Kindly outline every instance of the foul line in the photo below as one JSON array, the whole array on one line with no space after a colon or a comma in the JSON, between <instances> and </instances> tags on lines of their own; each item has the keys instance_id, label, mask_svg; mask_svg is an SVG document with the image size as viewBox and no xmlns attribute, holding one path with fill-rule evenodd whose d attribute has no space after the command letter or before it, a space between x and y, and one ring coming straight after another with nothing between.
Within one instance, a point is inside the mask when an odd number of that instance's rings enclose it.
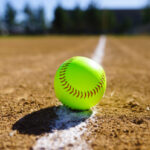
<instances>
[{"instance_id":1,"label":"foul line","mask_svg":"<svg viewBox=\"0 0 150 150\"><path fill-rule=\"evenodd\" d=\"M105 35L101 36L101 37L98 44L92 57L93 60L100 64L102 63L103 55L104 57L104 52L106 44L106 36Z\"/></svg>"},{"instance_id":2,"label":"foul line","mask_svg":"<svg viewBox=\"0 0 150 150\"><path fill-rule=\"evenodd\" d=\"M61 107L57 109L56 108L56 113L57 119L56 117L54 121L53 119L53 125L49 127L53 129L53 132L51 133L47 133L43 136L38 139L36 143L33 147L33 150L42 150L40 149L49 150L53 150L66 149L63 147L70 147L67 149L74 150L80 150L85 149L90 150L91 148L87 142L82 138L82 135L86 133L87 135L90 134L88 130L87 132L87 125L91 122L95 123L95 115L96 111L94 107L93 109L93 113L91 116L88 112L87 114L83 112L84 113L78 112L79 113L70 110L65 107ZM96 49L92 57L93 60L100 64L102 63L102 60L104 55L104 51L106 43L106 36L101 36Z\"/></svg>"}]
</instances>

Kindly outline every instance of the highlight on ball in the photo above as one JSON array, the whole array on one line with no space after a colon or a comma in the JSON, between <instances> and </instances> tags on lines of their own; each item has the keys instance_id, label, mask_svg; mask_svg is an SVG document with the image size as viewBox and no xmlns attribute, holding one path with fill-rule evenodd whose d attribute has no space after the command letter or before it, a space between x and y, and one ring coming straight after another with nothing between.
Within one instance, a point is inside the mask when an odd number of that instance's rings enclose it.
<instances>
[{"instance_id":1,"label":"highlight on ball","mask_svg":"<svg viewBox=\"0 0 150 150\"><path fill-rule=\"evenodd\" d=\"M81 110L85 110L89 109L98 103L101 99L104 94L106 87L106 78L104 70L101 66L91 59L85 57L77 56L69 59L64 62L58 69L55 76L54 82L54 86L56 97L66 106L67 106L72 109Z\"/></svg>"}]
</instances>

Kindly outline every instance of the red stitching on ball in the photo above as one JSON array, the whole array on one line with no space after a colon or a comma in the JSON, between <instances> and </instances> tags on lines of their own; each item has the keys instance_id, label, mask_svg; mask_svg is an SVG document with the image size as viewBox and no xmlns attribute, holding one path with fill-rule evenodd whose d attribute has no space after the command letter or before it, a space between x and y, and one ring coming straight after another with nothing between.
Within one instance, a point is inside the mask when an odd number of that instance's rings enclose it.
<instances>
[{"instance_id":1,"label":"red stitching on ball","mask_svg":"<svg viewBox=\"0 0 150 150\"><path fill-rule=\"evenodd\" d=\"M67 84L67 80L64 84L61 85L64 86Z\"/></svg>"},{"instance_id":2,"label":"red stitching on ball","mask_svg":"<svg viewBox=\"0 0 150 150\"><path fill-rule=\"evenodd\" d=\"M98 93L98 88L96 86L95 88Z\"/></svg>"},{"instance_id":3,"label":"red stitching on ball","mask_svg":"<svg viewBox=\"0 0 150 150\"><path fill-rule=\"evenodd\" d=\"M96 95L96 92L94 88L93 90L95 95Z\"/></svg>"},{"instance_id":4,"label":"red stitching on ball","mask_svg":"<svg viewBox=\"0 0 150 150\"><path fill-rule=\"evenodd\" d=\"M102 83L100 81L99 83L100 87L102 87Z\"/></svg>"},{"instance_id":5,"label":"red stitching on ball","mask_svg":"<svg viewBox=\"0 0 150 150\"><path fill-rule=\"evenodd\" d=\"M72 94L74 91L74 87L71 92L68 94Z\"/></svg>"},{"instance_id":6,"label":"red stitching on ball","mask_svg":"<svg viewBox=\"0 0 150 150\"><path fill-rule=\"evenodd\" d=\"M62 77L58 79L60 79L60 80L65 78L65 76Z\"/></svg>"},{"instance_id":7,"label":"red stitching on ball","mask_svg":"<svg viewBox=\"0 0 150 150\"><path fill-rule=\"evenodd\" d=\"M69 86L69 84L67 84L67 86L63 89L67 89Z\"/></svg>"},{"instance_id":8,"label":"red stitching on ball","mask_svg":"<svg viewBox=\"0 0 150 150\"><path fill-rule=\"evenodd\" d=\"M97 86L99 89L99 91L101 87L98 85Z\"/></svg>"},{"instance_id":9,"label":"red stitching on ball","mask_svg":"<svg viewBox=\"0 0 150 150\"><path fill-rule=\"evenodd\" d=\"M66 71L67 68L65 67L66 68L62 68L62 71Z\"/></svg>"},{"instance_id":10,"label":"red stitching on ball","mask_svg":"<svg viewBox=\"0 0 150 150\"><path fill-rule=\"evenodd\" d=\"M88 99L90 96L90 94L88 90Z\"/></svg>"},{"instance_id":11,"label":"red stitching on ball","mask_svg":"<svg viewBox=\"0 0 150 150\"><path fill-rule=\"evenodd\" d=\"M86 91L85 93L84 100L86 97Z\"/></svg>"},{"instance_id":12,"label":"red stitching on ball","mask_svg":"<svg viewBox=\"0 0 150 150\"><path fill-rule=\"evenodd\" d=\"M80 93L78 90L78 95L75 97L79 97Z\"/></svg>"},{"instance_id":13,"label":"red stitching on ball","mask_svg":"<svg viewBox=\"0 0 150 150\"><path fill-rule=\"evenodd\" d=\"M71 85L68 90L66 91L70 91L71 89Z\"/></svg>"},{"instance_id":14,"label":"red stitching on ball","mask_svg":"<svg viewBox=\"0 0 150 150\"><path fill-rule=\"evenodd\" d=\"M60 76L64 76L66 74L64 73L62 74L60 74Z\"/></svg>"},{"instance_id":15,"label":"red stitching on ball","mask_svg":"<svg viewBox=\"0 0 150 150\"><path fill-rule=\"evenodd\" d=\"M61 83L62 81L62 83L66 81L65 79L60 81Z\"/></svg>"},{"instance_id":16,"label":"red stitching on ball","mask_svg":"<svg viewBox=\"0 0 150 150\"><path fill-rule=\"evenodd\" d=\"M59 72L61 73L59 74L64 73L66 72L66 70L63 70Z\"/></svg>"},{"instance_id":17,"label":"red stitching on ball","mask_svg":"<svg viewBox=\"0 0 150 150\"><path fill-rule=\"evenodd\" d=\"M66 67L71 63L68 63L64 64L63 68L64 67Z\"/></svg>"},{"instance_id":18,"label":"red stitching on ball","mask_svg":"<svg viewBox=\"0 0 150 150\"><path fill-rule=\"evenodd\" d=\"M77 90L75 88L75 93L73 95L74 97L77 93Z\"/></svg>"},{"instance_id":19,"label":"red stitching on ball","mask_svg":"<svg viewBox=\"0 0 150 150\"><path fill-rule=\"evenodd\" d=\"M63 83L62 86L66 86L63 88L68 90L66 91L70 93L68 94L73 94L74 97L76 94L77 99L78 97L82 98L84 95L84 100L88 95L88 99L91 95L92 98L93 94L96 95L103 86L103 84L105 81L105 75L103 72L101 79L96 86L97 87L95 87L91 90L83 93L83 91L79 91L76 89L75 89L70 85L69 84L66 80L66 76L65 75L68 67L71 63L73 59L72 59L67 63L63 64L63 65L60 71L60 78L58 79L62 80L59 82Z\"/></svg>"},{"instance_id":20,"label":"red stitching on ball","mask_svg":"<svg viewBox=\"0 0 150 150\"><path fill-rule=\"evenodd\" d=\"M84 97L83 96L83 92L81 90L81 97L80 98Z\"/></svg>"}]
</instances>

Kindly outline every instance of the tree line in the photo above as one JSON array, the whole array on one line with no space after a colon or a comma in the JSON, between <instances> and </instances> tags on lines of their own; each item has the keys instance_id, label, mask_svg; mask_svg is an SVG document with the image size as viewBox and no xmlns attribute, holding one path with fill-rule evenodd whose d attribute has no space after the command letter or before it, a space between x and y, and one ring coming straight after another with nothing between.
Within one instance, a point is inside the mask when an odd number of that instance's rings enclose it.
<instances>
[{"instance_id":1,"label":"tree line","mask_svg":"<svg viewBox=\"0 0 150 150\"><path fill-rule=\"evenodd\" d=\"M110 33L108 34L115 33L124 33L128 31L134 27L134 24L132 18L127 17L122 21L115 16L117 15L113 12L115 11L107 10L101 10L92 4L85 10L83 10L78 7L72 10L67 10L60 6L58 6L55 10L54 15L54 19L53 21L48 23L46 20L45 16L45 12L43 7L40 7L36 9L32 9L29 5L26 5L23 10L24 16L25 16L23 20L24 21L18 22L16 18L18 12L14 9L12 5L8 3L6 7L4 15L0 17L0 31L1 35L5 30L7 34L46 34L50 33L65 34L97 34L106 33L104 34ZM141 11L141 13L142 19L141 24L149 24L150 22L150 7L148 7Z\"/></svg>"}]
</instances>

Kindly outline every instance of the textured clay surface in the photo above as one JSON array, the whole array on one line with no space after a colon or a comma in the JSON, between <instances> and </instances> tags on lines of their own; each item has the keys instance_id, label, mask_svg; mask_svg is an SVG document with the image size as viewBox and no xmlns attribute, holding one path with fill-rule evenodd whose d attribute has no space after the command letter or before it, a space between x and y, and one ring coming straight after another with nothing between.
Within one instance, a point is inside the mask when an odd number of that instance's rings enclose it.
<instances>
[{"instance_id":1,"label":"textured clay surface","mask_svg":"<svg viewBox=\"0 0 150 150\"><path fill-rule=\"evenodd\" d=\"M50 131L50 120L53 120L56 116L56 112L60 104L54 95L53 81L56 70L63 61L73 56L84 56L91 57L100 37L92 36L49 36L47 37L22 37L0 38L0 150L30 150L35 144L37 139ZM137 149L150 150L150 48L150 37L111 37L111 36L107 38L107 45L105 51L105 55L103 59L103 66L106 72L107 78L107 89L104 97L96 107L95 106L96 112L94 119L88 121L87 128L82 137L86 142L90 149L98 150L109 149L119 150L124 149ZM74 147L74 145L70 144L61 148L64 149L70 149Z\"/></svg>"}]
</instances>

